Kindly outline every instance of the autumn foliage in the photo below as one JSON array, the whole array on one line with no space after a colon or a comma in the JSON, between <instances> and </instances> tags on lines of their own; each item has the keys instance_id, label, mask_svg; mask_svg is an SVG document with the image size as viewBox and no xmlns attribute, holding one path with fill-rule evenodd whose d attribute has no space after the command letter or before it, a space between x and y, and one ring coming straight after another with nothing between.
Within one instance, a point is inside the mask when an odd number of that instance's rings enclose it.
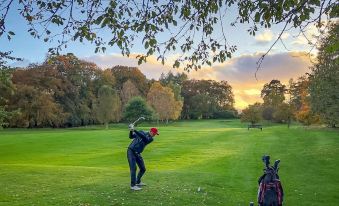
<instances>
[{"instance_id":1,"label":"autumn foliage","mask_svg":"<svg viewBox=\"0 0 339 206\"><path fill-rule=\"evenodd\" d=\"M188 92L209 94L209 106L206 111L206 118L213 118L214 112L236 111L233 107L233 95L231 86L224 82L197 80L189 80L185 74L176 74L170 73L161 77L160 81L150 80L136 67L116 66L109 69L102 69L92 63L81 60L72 54L49 56L44 63L37 65L31 65L26 68L19 68L8 70L1 70L0 93L0 120L1 126L30 128L35 127L71 127L95 124L107 124L112 122L129 121L139 115L147 116L149 120L158 120L166 122L184 117L182 108L192 108L199 109ZM197 118L192 115L188 118ZM195 111L189 110L189 114Z\"/></svg>"}]
</instances>

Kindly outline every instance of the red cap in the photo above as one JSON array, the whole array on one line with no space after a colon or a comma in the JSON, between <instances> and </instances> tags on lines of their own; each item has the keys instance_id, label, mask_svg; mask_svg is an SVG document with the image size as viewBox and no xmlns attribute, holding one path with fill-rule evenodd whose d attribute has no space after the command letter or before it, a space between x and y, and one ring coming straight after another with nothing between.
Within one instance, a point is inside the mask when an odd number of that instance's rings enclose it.
<instances>
[{"instance_id":1,"label":"red cap","mask_svg":"<svg viewBox=\"0 0 339 206\"><path fill-rule=\"evenodd\" d=\"M151 128L150 131L155 134L158 135L159 135L158 130L157 128Z\"/></svg>"}]
</instances>

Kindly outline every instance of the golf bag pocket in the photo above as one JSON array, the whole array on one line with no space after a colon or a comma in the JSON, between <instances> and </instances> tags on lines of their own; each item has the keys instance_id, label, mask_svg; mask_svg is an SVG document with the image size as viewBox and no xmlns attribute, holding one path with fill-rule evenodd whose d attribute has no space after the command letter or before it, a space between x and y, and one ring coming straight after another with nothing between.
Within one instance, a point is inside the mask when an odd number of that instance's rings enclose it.
<instances>
[{"instance_id":1,"label":"golf bag pocket","mask_svg":"<svg viewBox=\"0 0 339 206\"><path fill-rule=\"evenodd\" d=\"M283 198L283 191L282 186L280 180L277 179L272 182L266 183L262 182L259 184L258 195L258 202L260 206L282 206Z\"/></svg>"}]
</instances>

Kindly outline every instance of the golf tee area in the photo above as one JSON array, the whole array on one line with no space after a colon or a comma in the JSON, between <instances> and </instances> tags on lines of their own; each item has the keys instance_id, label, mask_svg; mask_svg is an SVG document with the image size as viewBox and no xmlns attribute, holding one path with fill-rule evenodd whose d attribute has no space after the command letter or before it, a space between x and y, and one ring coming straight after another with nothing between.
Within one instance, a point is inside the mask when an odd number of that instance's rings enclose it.
<instances>
[{"instance_id":1,"label":"golf tee area","mask_svg":"<svg viewBox=\"0 0 339 206\"><path fill-rule=\"evenodd\" d=\"M338 174L339 156L339 130L322 127L306 127L299 125L293 125L288 129L287 125L275 124L263 125L263 129L252 128L248 130L247 125L239 120L196 120L172 122L168 124L154 124L143 122L137 129L146 131L151 127L157 126L160 135L155 137L153 143L146 147L142 155L147 169L142 181L148 185L139 191L131 191L130 186L130 175L126 151L131 140L128 137L128 124L111 124L107 130L102 126L94 126L64 129L8 129L0 131L0 206L31 205L77 205L81 206L104 205L212 205L240 205L245 206L252 202L257 203L258 179L263 173L264 165L261 158L264 154L270 155L272 164L277 159L281 159L279 173L284 192L284 205L291 206L314 205L339 206L339 178Z\"/></svg>"}]
</instances>

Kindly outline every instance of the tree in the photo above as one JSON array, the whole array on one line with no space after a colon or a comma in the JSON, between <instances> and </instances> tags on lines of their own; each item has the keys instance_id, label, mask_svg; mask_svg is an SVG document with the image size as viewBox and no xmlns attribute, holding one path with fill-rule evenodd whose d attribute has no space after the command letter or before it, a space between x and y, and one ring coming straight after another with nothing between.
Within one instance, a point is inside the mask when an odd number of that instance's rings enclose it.
<instances>
[{"instance_id":1,"label":"tree","mask_svg":"<svg viewBox=\"0 0 339 206\"><path fill-rule=\"evenodd\" d=\"M161 1L154 0L148 1L131 1L73 0L49 1L45 0L37 1L20 1L16 4L12 0L3 0L0 7L0 36L6 36L9 40L15 33L7 29L6 24L8 24L7 17L10 12L18 12L12 15L22 16L30 27L28 31L33 37L42 39L46 42L54 40L59 41L58 47L50 50L57 52L71 41L89 41L96 45L96 52L105 51L107 46L118 46L124 55L129 55L131 46L136 43L136 39L141 39L146 52L137 56L139 63L145 62L148 56L154 55L164 63L165 55L173 51L180 50L183 54L173 63L173 67L178 67L183 63L186 70L197 69L205 64L209 65L213 62L223 62L236 51L236 46L228 42L225 30L227 16L222 15L232 9L236 9L236 15L232 21L231 26L245 23L249 25L248 31L250 35L255 35L257 31L263 27L269 28L273 25L279 25L283 28L277 38L274 44L280 39L286 28L293 27L298 29L303 33L311 23L315 23L319 29L325 27L322 19L325 15L329 20L338 16L338 4L331 0L299 0L295 1L289 0L263 1L241 0L222 1L206 0L183 0ZM111 33L110 38L106 38L97 31L105 30ZM158 36L169 37L161 41ZM59 28L57 32L51 31L54 27ZM220 27L222 32L222 38L220 39Z\"/></svg>"},{"instance_id":2,"label":"tree","mask_svg":"<svg viewBox=\"0 0 339 206\"><path fill-rule=\"evenodd\" d=\"M288 128L290 128L291 123L294 118L295 120L295 115L296 107L294 105L292 100L293 96L295 83L294 82L292 77L290 80L289 78L289 83L287 91L288 97L287 105L288 105L287 109L288 113L287 124L288 124Z\"/></svg>"},{"instance_id":3,"label":"tree","mask_svg":"<svg viewBox=\"0 0 339 206\"><path fill-rule=\"evenodd\" d=\"M175 76L170 70L166 75L162 73L159 79L159 81L163 86L170 87L174 93L175 99L178 101L182 101L184 100L182 96L181 95L182 88L184 81L188 80L188 76L184 73L177 73Z\"/></svg>"},{"instance_id":4,"label":"tree","mask_svg":"<svg viewBox=\"0 0 339 206\"><path fill-rule=\"evenodd\" d=\"M281 103L276 110L273 115L273 117L276 122L283 123L288 123L288 128L290 123L291 118L293 115L290 105L286 103Z\"/></svg>"},{"instance_id":5,"label":"tree","mask_svg":"<svg viewBox=\"0 0 339 206\"><path fill-rule=\"evenodd\" d=\"M13 95L15 90L15 86L12 81L12 74L13 70L12 69L1 64L3 64L6 62L1 62L1 58L0 56L0 129L1 129L5 126L9 126L9 121L11 118L19 113L19 110L9 111L7 109L9 105L9 100L12 96ZM2 54L5 55L5 56L10 54ZM9 58L11 57L7 57L5 58Z\"/></svg>"},{"instance_id":6,"label":"tree","mask_svg":"<svg viewBox=\"0 0 339 206\"><path fill-rule=\"evenodd\" d=\"M183 83L181 94L184 98L184 103L182 117L188 119L193 118L197 118L201 116L201 118L214 118L215 115L220 112L225 111L233 110L234 96L232 91L232 87L225 81L218 82L213 80L188 80ZM205 112L202 114L198 114L200 110Z\"/></svg>"},{"instance_id":7,"label":"tree","mask_svg":"<svg viewBox=\"0 0 339 206\"><path fill-rule=\"evenodd\" d=\"M152 85L147 96L147 101L154 109L157 114L157 116L161 121L165 120L168 122L169 119L174 119L172 120L178 119L181 113L182 108L183 104L181 100L177 101L171 88L167 87L163 87L159 82L156 82L152 84Z\"/></svg>"},{"instance_id":8,"label":"tree","mask_svg":"<svg viewBox=\"0 0 339 206\"><path fill-rule=\"evenodd\" d=\"M311 123L315 123L319 121L319 117L313 112L310 111L309 92L309 78L305 75L300 77L295 81L294 82L292 78L289 84L290 84L288 92L290 95L289 105L290 107L290 112L292 113L292 117L293 117L300 122L306 125L310 125Z\"/></svg>"},{"instance_id":9,"label":"tree","mask_svg":"<svg viewBox=\"0 0 339 206\"><path fill-rule=\"evenodd\" d=\"M55 102L51 94L45 92L38 89L31 85L21 84L16 85L17 88L15 93L9 101L9 105L8 107L10 111L15 111L20 110L20 114L10 119L10 126L15 127L24 127L28 128L37 127L58 127L64 124L66 118L68 114L64 113L62 109L61 105Z\"/></svg>"},{"instance_id":10,"label":"tree","mask_svg":"<svg viewBox=\"0 0 339 206\"><path fill-rule=\"evenodd\" d=\"M286 91L286 86L282 84L279 80L273 80L269 83L266 83L263 88L261 92L261 97L263 98L264 102L265 105L269 105L274 107L275 108L279 106L285 99L285 97L284 95Z\"/></svg>"},{"instance_id":11,"label":"tree","mask_svg":"<svg viewBox=\"0 0 339 206\"><path fill-rule=\"evenodd\" d=\"M167 85L165 86L171 88L174 94L175 100L180 101L184 102L182 101L185 99L181 96L182 86L171 82Z\"/></svg>"},{"instance_id":12,"label":"tree","mask_svg":"<svg viewBox=\"0 0 339 206\"><path fill-rule=\"evenodd\" d=\"M214 118L217 119L231 119L240 117L238 115L238 111L235 109L229 109L231 110L219 111L215 112L214 114Z\"/></svg>"},{"instance_id":13,"label":"tree","mask_svg":"<svg viewBox=\"0 0 339 206\"><path fill-rule=\"evenodd\" d=\"M56 88L60 91L54 94L55 100L61 103L64 111L69 114L66 124L68 126L75 126L86 125L93 122L95 119L93 113L93 107L95 97L99 89L97 86L102 85L106 80L111 83L112 74L107 74L109 78L105 79L102 72L95 64L78 59L77 57L70 53L66 55L53 55L48 57L42 67L50 67L52 71L56 73L56 78L63 83ZM50 79L47 74L45 78ZM94 84L99 82L99 85ZM100 80L105 80L101 82Z\"/></svg>"},{"instance_id":14,"label":"tree","mask_svg":"<svg viewBox=\"0 0 339 206\"><path fill-rule=\"evenodd\" d=\"M110 86L104 85L99 89L97 104L96 107L96 115L99 121L100 122L105 124L106 129L108 129L108 124L111 120L112 121L118 122L119 121L121 117L120 116L121 104L120 99L116 91L111 88Z\"/></svg>"},{"instance_id":15,"label":"tree","mask_svg":"<svg viewBox=\"0 0 339 206\"><path fill-rule=\"evenodd\" d=\"M260 103L256 103L254 104L249 106L243 110L242 109L241 120L243 122L251 122L249 123L254 124L260 122L262 118L261 104Z\"/></svg>"},{"instance_id":16,"label":"tree","mask_svg":"<svg viewBox=\"0 0 339 206\"><path fill-rule=\"evenodd\" d=\"M168 86L169 84L180 85L182 86L184 81L188 80L188 76L184 73L178 73L175 75L170 71L166 74L164 74L162 73L159 79L159 80L163 86Z\"/></svg>"},{"instance_id":17,"label":"tree","mask_svg":"<svg viewBox=\"0 0 339 206\"><path fill-rule=\"evenodd\" d=\"M12 112L11 119L5 118L10 127L47 127L76 126L92 124L98 122L96 115L97 98L101 87L105 85L111 88L115 88L115 77L110 69L104 71L98 68L95 64L80 60L72 54L65 55L49 55L43 64L30 64L27 68L23 69L18 68L14 70L6 69L0 70L0 107L7 112ZM120 109L114 112L114 118L112 121L120 121L122 115L120 98L119 97L113 102ZM19 115L16 110L21 110Z\"/></svg>"},{"instance_id":18,"label":"tree","mask_svg":"<svg viewBox=\"0 0 339 206\"><path fill-rule=\"evenodd\" d=\"M121 92L120 97L121 95L122 105L126 105L128 101L132 98L136 96L140 96L140 93L138 89L133 83L129 78L127 81L123 83Z\"/></svg>"},{"instance_id":19,"label":"tree","mask_svg":"<svg viewBox=\"0 0 339 206\"><path fill-rule=\"evenodd\" d=\"M133 98L129 101L124 109L124 111L123 115L124 119L128 121L132 121L135 120L141 116L145 117L147 119L152 119L153 117L153 112L154 112L142 97L138 96Z\"/></svg>"},{"instance_id":20,"label":"tree","mask_svg":"<svg viewBox=\"0 0 339 206\"><path fill-rule=\"evenodd\" d=\"M77 126L92 124L97 122L95 111L96 100L98 96L99 90L104 84L112 88L115 86L115 78L110 70L102 70L92 63L80 60L71 53L66 55L52 55L47 57L44 63L37 65L31 65L25 69L17 69L12 72L12 80L14 85L20 89L18 95L24 95L30 91L38 97L46 97L46 105L34 102L40 100L34 96L32 101L39 105L40 109L49 107L56 114L60 114L59 119L63 123L56 122L54 117L50 116L49 123L45 125L45 123L41 124L37 121L22 114L20 122L17 117L15 122L24 127L28 125L35 126ZM21 103L20 99L13 99L7 109L24 108L30 113L38 110L31 110ZM28 99L32 96L22 96L22 99ZM60 108L59 112L55 112L56 108ZM121 111L116 113L121 115ZM39 113L41 118L42 113Z\"/></svg>"},{"instance_id":21,"label":"tree","mask_svg":"<svg viewBox=\"0 0 339 206\"><path fill-rule=\"evenodd\" d=\"M305 102L303 102L309 94L309 78L306 76L301 76L295 81L292 80L290 83L290 87L288 93L289 91L290 97L290 103L294 110L297 111L298 111Z\"/></svg>"},{"instance_id":22,"label":"tree","mask_svg":"<svg viewBox=\"0 0 339 206\"><path fill-rule=\"evenodd\" d=\"M265 84L261 92L261 97L263 98L264 102L262 106L262 114L264 119L267 120L276 122L283 123L287 122L289 128L291 120L293 116L293 111L297 110L293 106L298 101L299 97L300 87L290 79L290 85L289 89L278 80L273 80L269 83ZM289 103L284 103L285 97L285 93L289 93L290 95L289 99Z\"/></svg>"},{"instance_id":23,"label":"tree","mask_svg":"<svg viewBox=\"0 0 339 206\"><path fill-rule=\"evenodd\" d=\"M5 104L6 98L8 98L12 93L13 95L14 87L14 86L11 79L12 77L12 71L9 69L0 69L0 105Z\"/></svg>"},{"instance_id":24,"label":"tree","mask_svg":"<svg viewBox=\"0 0 339 206\"><path fill-rule=\"evenodd\" d=\"M105 85L109 86L113 88L116 86L116 82L115 77L110 69L107 69L102 71L97 69L98 75L94 76L95 78L91 81L93 81L94 92L96 96L98 96L98 92L101 87Z\"/></svg>"},{"instance_id":25,"label":"tree","mask_svg":"<svg viewBox=\"0 0 339 206\"><path fill-rule=\"evenodd\" d=\"M190 107L190 114L191 118L196 119L209 118L211 115L211 111L213 110L212 106L209 101L209 96L205 94L198 94L191 97L192 106L191 104Z\"/></svg>"},{"instance_id":26,"label":"tree","mask_svg":"<svg viewBox=\"0 0 339 206\"><path fill-rule=\"evenodd\" d=\"M135 67L120 66L116 66L111 69L111 71L116 79L116 88L121 91L123 87L123 85L126 81L130 80L140 92L142 97L146 97L149 89L148 81L146 77L139 69Z\"/></svg>"},{"instance_id":27,"label":"tree","mask_svg":"<svg viewBox=\"0 0 339 206\"><path fill-rule=\"evenodd\" d=\"M263 119L270 121L273 121L274 119L274 113L276 110L275 108L269 105L262 105L262 115Z\"/></svg>"},{"instance_id":28,"label":"tree","mask_svg":"<svg viewBox=\"0 0 339 206\"><path fill-rule=\"evenodd\" d=\"M8 124L8 122L6 120L10 118L12 114L12 113L5 110L5 106L0 106L0 130L2 130L4 126L7 126Z\"/></svg>"},{"instance_id":29,"label":"tree","mask_svg":"<svg viewBox=\"0 0 339 206\"><path fill-rule=\"evenodd\" d=\"M312 72L310 76L310 101L311 107L313 112L320 114L322 120L330 126L334 127L338 126L339 122L339 71L338 67L339 63L339 23L331 25L328 33L320 42L318 57L317 56L318 61L313 65Z\"/></svg>"},{"instance_id":30,"label":"tree","mask_svg":"<svg viewBox=\"0 0 339 206\"><path fill-rule=\"evenodd\" d=\"M308 126L312 124L318 123L320 122L320 118L319 115L318 115L313 112L312 111L308 101L305 101L305 104L302 104L301 109L297 111L295 115L297 120L303 124Z\"/></svg>"},{"instance_id":31,"label":"tree","mask_svg":"<svg viewBox=\"0 0 339 206\"><path fill-rule=\"evenodd\" d=\"M3 66L4 67L0 68L0 101L1 117L2 121L0 120L0 124L3 121L10 116L10 113L4 109L8 106L8 101L10 97L14 94L15 86L12 81L12 74L13 70L7 67ZM2 124L5 124L4 121ZM0 63L1 65L1 61Z\"/></svg>"},{"instance_id":32,"label":"tree","mask_svg":"<svg viewBox=\"0 0 339 206\"><path fill-rule=\"evenodd\" d=\"M0 51L0 70L2 70L11 69L7 66L8 60L22 61L22 59L20 58L14 57L11 55L12 51L5 51L7 52ZM0 27L0 37L1 39L2 34L1 29ZM1 27L2 22L1 24L1 16L0 18L0 25Z\"/></svg>"}]
</instances>

